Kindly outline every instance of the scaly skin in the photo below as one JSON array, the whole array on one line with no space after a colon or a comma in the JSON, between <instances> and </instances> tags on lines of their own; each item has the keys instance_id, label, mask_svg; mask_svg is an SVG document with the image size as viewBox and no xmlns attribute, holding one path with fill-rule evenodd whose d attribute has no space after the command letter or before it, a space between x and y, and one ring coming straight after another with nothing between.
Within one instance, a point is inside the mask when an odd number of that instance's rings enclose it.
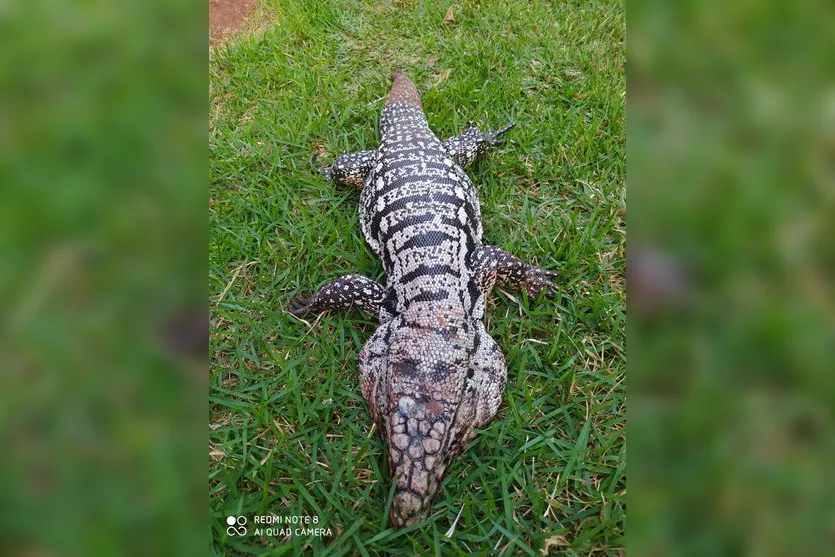
<instances>
[{"instance_id":1,"label":"scaly skin","mask_svg":"<svg viewBox=\"0 0 835 557\"><path fill-rule=\"evenodd\" d=\"M497 280L524 288L531 297L555 288L550 279L554 273L527 264L499 248L481 245L482 227L476 189L462 168L473 162L511 126L486 134L471 126L460 135L441 143L429 129L414 83L397 71L393 76L393 86L381 115L381 148L340 156L324 175L337 182L362 186L360 205L360 225L369 244L382 261L388 278L385 286L360 275L346 275L323 287L311 298L295 298L288 309L296 315L356 306L379 318L381 324L360 353L361 390L382 438L388 443L390 472L396 487L390 520L395 527L411 526L424 518L450 463L490 421L499 407L507 378L504 356L483 325L485 300Z\"/></svg>"}]
</instances>

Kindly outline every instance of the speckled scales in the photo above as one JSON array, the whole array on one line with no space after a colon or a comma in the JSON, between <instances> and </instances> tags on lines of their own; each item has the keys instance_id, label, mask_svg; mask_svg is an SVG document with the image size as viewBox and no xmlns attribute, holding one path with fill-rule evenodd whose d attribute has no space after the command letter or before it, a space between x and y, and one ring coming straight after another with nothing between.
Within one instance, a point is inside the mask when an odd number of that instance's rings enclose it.
<instances>
[{"instance_id":1,"label":"speckled scales","mask_svg":"<svg viewBox=\"0 0 835 557\"><path fill-rule=\"evenodd\" d=\"M489 422L499 408L507 380L504 355L483 326L485 298L498 280L524 288L533 296L553 288L552 273L527 264L498 248L482 245L481 215L476 189L464 170L510 128L484 133L472 125L460 135L441 143L429 128L416 88L403 74L395 73L393 87L381 116L381 144L379 149L340 156L326 173L333 181L361 186L360 223L366 240L381 260L387 277L385 286L359 275L346 275L322 287L312 298L296 298L289 310L296 315L354 306L377 316L381 324L360 353L360 387L380 434L388 442L390 471L396 487L391 512L392 525L400 528L423 519L450 463Z\"/></svg>"}]
</instances>

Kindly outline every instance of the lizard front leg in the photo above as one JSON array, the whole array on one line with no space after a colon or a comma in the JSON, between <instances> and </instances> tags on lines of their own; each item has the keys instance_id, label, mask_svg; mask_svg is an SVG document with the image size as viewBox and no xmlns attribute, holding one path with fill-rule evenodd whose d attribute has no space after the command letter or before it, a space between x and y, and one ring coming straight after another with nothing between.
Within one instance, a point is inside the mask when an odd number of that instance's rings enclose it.
<instances>
[{"instance_id":1,"label":"lizard front leg","mask_svg":"<svg viewBox=\"0 0 835 557\"><path fill-rule=\"evenodd\" d=\"M287 309L293 315L298 316L308 313L319 313L334 309L343 309L356 306L375 317L379 317L380 308L385 295L385 288L375 281L361 275L345 275L321 287L311 298L297 297L292 300Z\"/></svg>"},{"instance_id":2,"label":"lizard front leg","mask_svg":"<svg viewBox=\"0 0 835 557\"><path fill-rule=\"evenodd\" d=\"M499 248L492 246L482 246L473 253L468 261L472 274L472 280L479 291L486 297L497 282L506 282L517 288L524 289L530 297L536 297L543 291L550 295L556 291L556 286L549 278L556 276L556 272L546 270L526 263L509 253ZM484 307L476 308L476 314L481 315Z\"/></svg>"}]
</instances>

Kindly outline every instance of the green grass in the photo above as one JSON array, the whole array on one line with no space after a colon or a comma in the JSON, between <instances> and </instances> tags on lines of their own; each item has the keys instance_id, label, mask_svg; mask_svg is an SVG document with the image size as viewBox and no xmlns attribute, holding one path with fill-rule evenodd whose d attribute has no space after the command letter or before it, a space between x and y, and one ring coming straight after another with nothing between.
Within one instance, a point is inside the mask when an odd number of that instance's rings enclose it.
<instances>
[{"instance_id":1,"label":"green grass","mask_svg":"<svg viewBox=\"0 0 835 557\"><path fill-rule=\"evenodd\" d=\"M210 503L215 554L273 555L313 551L355 555L472 554L538 555L545 546L560 554L623 553L625 521L625 273L624 6L615 2L546 3L513 1L481 3L266 2L270 24L214 53L211 65L210 173L210 287L212 311L210 402ZM326 314L309 328L282 310L293 294L309 294L326 281L348 272L382 278L382 266L363 240L358 221L358 190L325 184L310 166L311 153L323 148L331 158L343 152L376 147L378 116L395 68L403 69L418 84L432 129L442 138L459 133L470 119L490 129L517 121L506 143L469 172L480 188L486 243L497 245L532 263L559 271L560 294L553 300L528 300L516 292L495 291L488 308L487 327L507 355L508 385L499 414L449 470L427 521L403 531L390 530L385 510L390 499L385 447L375 432L358 384L358 352L376 324L358 312ZM228 515L316 515L332 537L227 536L224 518ZM442 23L448 6L453 5L455 25ZM453 535L444 536L460 512Z\"/></svg>"}]
</instances>

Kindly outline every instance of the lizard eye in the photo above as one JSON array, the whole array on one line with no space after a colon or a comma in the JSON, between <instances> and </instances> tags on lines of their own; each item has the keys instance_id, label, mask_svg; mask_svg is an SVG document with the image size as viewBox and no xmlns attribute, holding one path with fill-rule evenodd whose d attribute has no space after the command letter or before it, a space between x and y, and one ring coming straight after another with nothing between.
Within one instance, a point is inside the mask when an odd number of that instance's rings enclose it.
<instances>
[{"instance_id":1,"label":"lizard eye","mask_svg":"<svg viewBox=\"0 0 835 557\"><path fill-rule=\"evenodd\" d=\"M392 365L392 369L395 374L407 376L413 376L417 372L418 362L412 359L405 359L399 362L394 362Z\"/></svg>"}]
</instances>

